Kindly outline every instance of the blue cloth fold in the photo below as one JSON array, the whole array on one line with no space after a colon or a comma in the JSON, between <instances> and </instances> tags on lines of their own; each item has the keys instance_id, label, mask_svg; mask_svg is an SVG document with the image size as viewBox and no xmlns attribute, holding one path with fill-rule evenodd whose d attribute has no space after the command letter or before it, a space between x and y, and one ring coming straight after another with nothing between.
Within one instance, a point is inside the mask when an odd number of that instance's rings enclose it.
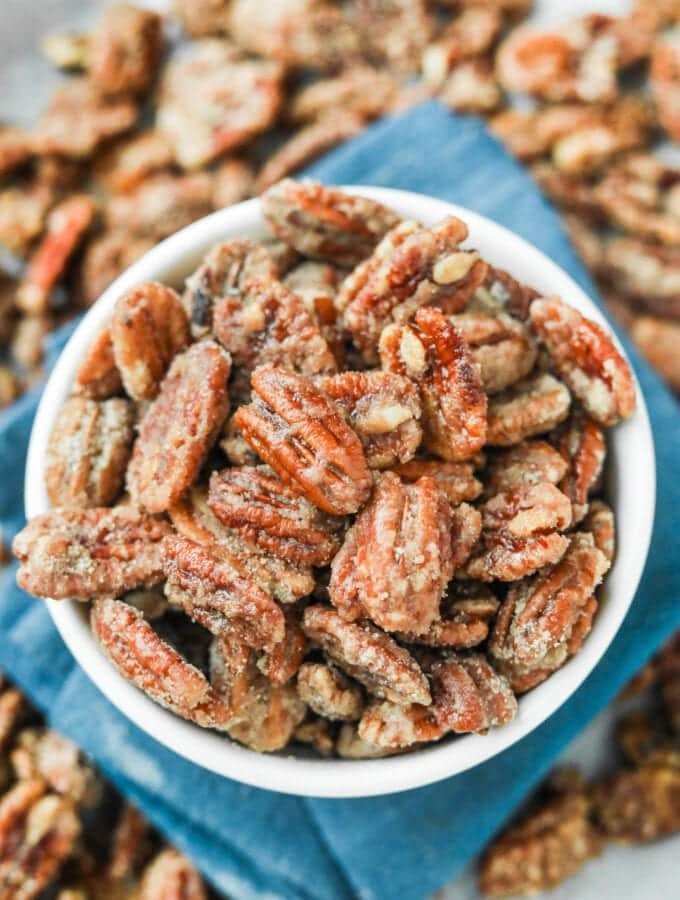
<instances>
[{"instance_id":1,"label":"blue cloth fold","mask_svg":"<svg viewBox=\"0 0 680 900\"><path fill-rule=\"evenodd\" d=\"M639 592L621 630L607 654L579 691L547 722L508 751L454 779L415 791L375 799L338 801L290 798L255 789L207 773L164 749L125 720L85 677L59 639L43 606L15 588L13 566L0 575L0 664L46 713L54 726L80 744L112 779L173 842L190 854L214 885L234 898L298 898L302 900L344 900L348 898L418 900L453 878L503 822L523 796L549 769L560 750L612 697L653 651L680 623L680 547L680 480L677 475L680 446L680 417L674 398L621 335L634 363L647 400L655 434L660 494L651 551ZM595 298L597 293L567 240L558 218L528 176L475 119L455 117L433 102L379 123L309 168L309 173L328 183L363 183L408 189L451 200L495 219L534 243L567 271ZM27 442L39 392L33 391L0 417L0 458L4 463L0 488L0 520L7 537L22 525L22 475ZM50 340L53 355L64 342L69 331L61 331Z\"/></svg>"}]
</instances>

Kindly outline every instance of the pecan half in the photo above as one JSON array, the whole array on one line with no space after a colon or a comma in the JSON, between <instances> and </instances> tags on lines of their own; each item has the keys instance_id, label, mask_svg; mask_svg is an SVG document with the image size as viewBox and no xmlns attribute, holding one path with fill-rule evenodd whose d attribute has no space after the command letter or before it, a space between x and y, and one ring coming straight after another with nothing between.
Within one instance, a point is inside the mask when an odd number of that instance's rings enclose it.
<instances>
[{"instance_id":1,"label":"pecan half","mask_svg":"<svg viewBox=\"0 0 680 900\"><path fill-rule=\"evenodd\" d=\"M314 386L309 379L273 366L261 366L252 375L252 386L257 395L254 402L237 410L234 419L243 436L263 460L269 464L292 488L324 511L340 515L356 512L368 497L372 481L360 440L348 426L331 400Z\"/></svg>"},{"instance_id":2,"label":"pecan half","mask_svg":"<svg viewBox=\"0 0 680 900\"><path fill-rule=\"evenodd\" d=\"M47 493L52 506L92 507L103 506L115 500L122 488L133 439L134 405L125 399L115 398L99 402L81 397L70 397L62 407L58 415L48 444L45 477Z\"/></svg>"},{"instance_id":3,"label":"pecan half","mask_svg":"<svg viewBox=\"0 0 680 900\"><path fill-rule=\"evenodd\" d=\"M110 327L106 327L99 334L88 348L76 374L73 389L75 393L93 400L105 400L115 396L122 391L122 382L120 374L115 362Z\"/></svg>"},{"instance_id":4,"label":"pecan half","mask_svg":"<svg viewBox=\"0 0 680 900\"><path fill-rule=\"evenodd\" d=\"M162 581L161 541L171 528L162 519L145 514L130 506L112 508L80 509L58 509L37 516L14 538L13 551L21 563L17 576L17 582L21 588L39 597L59 599L68 598L85 600L98 595L122 594L140 587L150 587Z\"/></svg>"},{"instance_id":5,"label":"pecan half","mask_svg":"<svg viewBox=\"0 0 680 900\"><path fill-rule=\"evenodd\" d=\"M358 737L368 744L392 750L409 748L416 744L436 740L442 737L446 730L435 718L432 708L418 704L400 705L387 701L373 701L364 711L357 728Z\"/></svg>"},{"instance_id":6,"label":"pecan half","mask_svg":"<svg viewBox=\"0 0 680 900\"><path fill-rule=\"evenodd\" d=\"M581 521L588 511L588 496L599 484L606 455L606 446L604 433L592 419L578 411L558 430L556 446L569 466L564 478L560 483L560 487L572 502L573 523Z\"/></svg>"},{"instance_id":7,"label":"pecan half","mask_svg":"<svg viewBox=\"0 0 680 900\"><path fill-rule=\"evenodd\" d=\"M408 632L398 632L395 637L407 643L414 643L434 647L448 647L458 649L468 649L479 645L487 638L491 624L501 604L491 590L484 585L475 583L453 582L449 586L441 604L439 617L433 621L426 632L419 634Z\"/></svg>"},{"instance_id":8,"label":"pecan half","mask_svg":"<svg viewBox=\"0 0 680 900\"><path fill-rule=\"evenodd\" d=\"M677 832L680 828L680 769L666 766L645 765L637 769L623 769L597 785L593 793L594 812L597 825L608 839L624 844L636 844L648 842Z\"/></svg>"},{"instance_id":9,"label":"pecan half","mask_svg":"<svg viewBox=\"0 0 680 900\"><path fill-rule=\"evenodd\" d=\"M438 488L446 497L452 506L456 506L462 502L476 499L482 491L482 483L474 476L474 465L470 463L455 463L436 460L414 459L408 462L394 466L393 470L405 483L412 483L424 476L430 477L435 481Z\"/></svg>"},{"instance_id":10,"label":"pecan half","mask_svg":"<svg viewBox=\"0 0 680 900\"><path fill-rule=\"evenodd\" d=\"M614 513L610 506L601 500L595 500L590 503L588 512L582 523L582 529L593 536L594 543L610 564L613 562L616 550L616 534Z\"/></svg>"},{"instance_id":11,"label":"pecan half","mask_svg":"<svg viewBox=\"0 0 680 900\"><path fill-rule=\"evenodd\" d=\"M569 412L571 401L569 390L559 381L548 373L538 373L515 384L490 399L488 409L487 443L493 446L513 446L526 438L548 432L565 419Z\"/></svg>"},{"instance_id":12,"label":"pecan half","mask_svg":"<svg viewBox=\"0 0 680 900\"><path fill-rule=\"evenodd\" d=\"M472 361L469 350L455 326L437 308L425 307L416 312L414 324L408 325L390 325L384 330L380 339L380 355L383 368L413 378L419 386L423 408L424 445L433 453L453 462L469 459L483 447L487 436L487 403L477 370Z\"/></svg>"},{"instance_id":13,"label":"pecan half","mask_svg":"<svg viewBox=\"0 0 680 900\"><path fill-rule=\"evenodd\" d=\"M10 755L13 769L18 779L42 778L50 789L61 795L69 797L77 806L92 807L101 797L101 781L92 766L82 760L78 747L54 731L35 728L20 731Z\"/></svg>"},{"instance_id":14,"label":"pecan half","mask_svg":"<svg viewBox=\"0 0 680 900\"><path fill-rule=\"evenodd\" d=\"M449 653L429 667L432 695L431 711L436 721L444 730L459 733L486 733L490 728L504 725L513 720L517 712L517 702L506 678L495 670L483 655L474 653L466 655Z\"/></svg>"},{"instance_id":15,"label":"pecan half","mask_svg":"<svg viewBox=\"0 0 680 900\"><path fill-rule=\"evenodd\" d=\"M303 662L307 647L307 641L300 624L300 613L294 608L288 608L284 611L285 623L285 631L283 639L264 652L257 662L257 666L273 685L282 685L288 683L298 672Z\"/></svg>"},{"instance_id":16,"label":"pecan half","mask_svg":"<svg viewBox=\"0 0 680 900\"><path fill-rule=\"evenodd\" d=\"M505 313L490 315L481 312L469 311L452 316L451 320L470 349L470 356L479 368L480 378L483 389L490 394L498 393L528 375L532 369L536 360L537 352L526 327L520 322Z\"/></svg>"},{"instance_id":17,"label":"pecan half","mask_svg":"<svg viewBox=\"0 0 680 900\"><path fill-rule=\"evenodd\" d=\"M361 716L364 705L363 691L336 667L322 663L305 663L298 672L297 683L298 692L302 700L318 715L330 720L347 721L357 721Z\"/></svg>"},{"instance_id":18,"label":"pecan half","mask_svg":"<svg viewBox=\"0 0 680 900\"><path fill-rule=\"evenodd\" d=\"M148 409L141 423L128 469L127 482L132 497L152 512L162 512L176 502L193 482L228 413L227 381L231 366L229 355L213 341L204 341L193 345L174 359L157 397Z\"/></svg>"},{"instance_id":19,"label":"pecan half","mask_svg":"<svg viewBox=\"0 0 680 900\"><path fill-rule=\"evenodd\" d=\"M385 633L369 622L353 623L345 622L335 610L314 604L305 610L303 618L303 627L309 639L317 644L348 674L360 682L373 694L399 704L420 703L427 706L432 700L426 677L412 656Z\"/></svg>"},{"instance_id":20,"label":"pecan half","mask_svg":"<svg viewBox=\"0 0 680 900\"><path fill-rule=\"evenodd\" d=\"M173 848L166 848L158 854L145 870L139 889L138 900L157 900L162 897L172 900L176 898L184 900L207 900L208 896L203 881L188 859Z\"/></svg>"},{"instance_id":21,"label":"pecan half","mask_svg":"<svg viewBox=\"0 0 680 900\"><path fill-rule=\"evenodd\" d=\"M115 306L111 326L114 357L126 391L135 401L150 400L156 396L167 369L176 354L183 350L189 342L189 330L187 318L178 295L174 290L158 283L150 282L142 285L122 297Z\"/></svg>"},{"instance_id":22,"label":"pecan half","mask_svg":"<svg viewBox=\"0 0 680 900\"><path fill-rule=\"evenodd\" d=\"M524 320L528 317L529 306L533 300L539 296L538 292L517 280L507 272L490 265L482 283L475 292L474 299L483 301L491 305L491 309L501 309L518 318Z\"/></svg>"},{"instance_id":23,"label":"pecan half","mask_svg":"<svg viewBox=\"0 0 680 900\"><path fill-rule=\"evenodd\" d=\"M490 496L543 482L559 484L567 473L568 461L555 449L544 440L526 440L504 451L499 451L490 457L488 466L484 474L485 492Z\"/></svg>"}]
</instances>

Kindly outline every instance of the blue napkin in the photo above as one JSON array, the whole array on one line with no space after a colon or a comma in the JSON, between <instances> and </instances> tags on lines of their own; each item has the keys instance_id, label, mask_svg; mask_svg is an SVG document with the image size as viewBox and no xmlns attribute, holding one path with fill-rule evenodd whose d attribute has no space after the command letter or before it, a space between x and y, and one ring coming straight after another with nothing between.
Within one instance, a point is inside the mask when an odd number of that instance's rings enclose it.
<instances>
[{"instance_id":1,"label":"blue napkin","mask_svg":"<svg viewBox=\"0 0 680 900\"><path fill-rule=\"evenodd\" d=\"M621 631L601 663L580 690L550 720L510 750L460 776L427 788L381 798L347 801L297 799L250 788L210 774L175 756L128 723L87 680L62 644L42 606L15 588L13 566L0 576L0 664L47 714L51 723L82 746L130 799L178 846L189 853L216 887L235 898L299 898L303 900L387 900L424 898L456 875L499 827L528 790L545 774L562 748L599 711L680 622L680 479L676 476L680 442L680 418L675 400L623 337L646 395L656 438L660 498L650 556L639 592ZM410 189L459 203L499 221L538 246L567 271L594 297L594 288L566 238L558 218L526 174L474 118L456 118L433 102L381 122L311 167L308 173L329 183L362 183ZM34 391L0 417L0 456L4 467L0 487L0 519L8 536L22 523L22 466L38 394ZM66 330L51 338L52 355L67 338Z\"/></svg>"}]
</instances>

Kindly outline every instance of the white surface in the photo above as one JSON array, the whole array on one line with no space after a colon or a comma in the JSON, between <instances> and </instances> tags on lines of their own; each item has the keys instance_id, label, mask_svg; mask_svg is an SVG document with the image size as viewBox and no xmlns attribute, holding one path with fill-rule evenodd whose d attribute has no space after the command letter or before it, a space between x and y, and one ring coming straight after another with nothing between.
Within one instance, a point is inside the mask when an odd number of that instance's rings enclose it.
<instances>
[{"instance_id":1,"label":"white surface","mask_svg":"<svg viewBox=\"0 0 680 900\"><path fill-rule=\"evenodd\" d=\"M372 761L345 761L260 755L235 745L225 737L197 728L161 708L120 676L98 648L90 632L82 604L63 601L49 603L50 612L65 641L85 671L112 702L137 725L176 752L213 771L259 787L299 794L330 797L369 796L417 787L462 772L512 745L552 714L582 682L602 656L619 627L632 600L644 564L653 520L655 488L653 445L646 410L638 387L638 409L632 417L611 432L608 488L619 526L617 559L608 576L593 631L578 655L543 684L521 699L517 720L484 736L470 735L446 741L412 754ZM46 446L58 410L66 396L85 350L110 316L114 303L123 293L146 279L179 285L211 245L228 237L256 235L262 226L260 201L254 199L204 218L162 242L123 274L90 310L67 345L48 382L37 413L28 454L25 491L26 511L29 518L49 508L43 480ZM470 230L469 243L492 263L511 272L544 294L554 293L606 326L597 308L569 276L531 245L495 223L469 211L422 195L385 189L348 188L384 202L404 216L430 225L452 212L465 220Z\"/></svg>"}]
</instances>

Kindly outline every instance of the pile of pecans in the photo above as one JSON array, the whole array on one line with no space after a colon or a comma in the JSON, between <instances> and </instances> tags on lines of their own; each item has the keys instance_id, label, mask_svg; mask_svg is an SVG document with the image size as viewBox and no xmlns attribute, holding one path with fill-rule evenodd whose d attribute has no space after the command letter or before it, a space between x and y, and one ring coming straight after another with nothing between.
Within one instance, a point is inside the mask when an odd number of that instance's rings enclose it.
<instances>
[{"instance_id":1,"label":"pile of pecans","mask_svg":"<svg viewBox=\"0 0 680 900\"><path fill-rule=\"evenodd\" d=\"M156 242L207 213L257 194L360 130L373 119L435 94L454 111L484 115L508 148L531 167L543 189L565 210L565 223L611 304L643 351L673 387L680 388L680 302L679 297L680 221L673 187L680 175L651 155L650 148L660 135L679 136L676 96L680 90L679 42L672 26L680 20L679 0L636 0L630 15L618 18L593 13L546 32L529 31L518 22L530 9L532 0L358 0L341 4L331 0L293 0L266 4L258 0L175 0L175 20L124 4L111 4L90 33L47 36L42 50L55 65L68 73L34 128L0 127L0 274L0 409L40 378L45 336L52 328L93 303L111 281ZM649 66L652 100L641 90Z\"/></svg>"},{"instance_id":2,"label":"pile of pecans","mask_svg":"<svg viewBox=\"0 0 680 900\"><path fill-rule=\"evenodd\" d=\"M636 404L632 374L605 330L556 297L542 297L468 248L465 222L451 216L427 228L373 201L309 181L284 180L267 189L261 201L270 233L262 241L235 238L211 248L180 294L160 283L144 283L119 299L110 323L87 351L52 433L45 476L52 510L33 519L14 541L19 585L37 596L92 601L92 629L103 650L122 674L163 706L203 727L217 729L258 752L278 750L293 741L312 743L321 753L356 758L394 753L453 734L482 733L514 719L517 695L539 684L581 649L598 607L596 591L614 556L614 516L600 495L608 428L631 415Z\"/></svg>"},{"instance_id":3,"label":"pile of pecans","mask_svg":"<svg viewBox=\"0 0 680 900\"><path fill-rule=\"evenodd\" d=\"M617 721L617 742L622 765L612 774L589 785L576 771L556 771L535 799L529 812L499 835L488 849L480 863L480 890L487 897L525 896L553 888L581 869L586 861L601 852L607 842L634 845L650 842L680 832L680 636L679 632L630 684L621 699L629 708Z\"/></svg>"},{"instance_id":4,"label":"pile of pecans","mask_svg":"<svg viewBox=\"0 0 680 900\"><path fill-rule=\"evenodd\" d=\"M68 740L47 728L19 691L0 675L0 896L17 900L32 900L49 896L59 900L165 900L171 897L204 900L213 896L188 860L173 848L166 845L134 808L125 802Z\"/></svg>"}]
</instances>

